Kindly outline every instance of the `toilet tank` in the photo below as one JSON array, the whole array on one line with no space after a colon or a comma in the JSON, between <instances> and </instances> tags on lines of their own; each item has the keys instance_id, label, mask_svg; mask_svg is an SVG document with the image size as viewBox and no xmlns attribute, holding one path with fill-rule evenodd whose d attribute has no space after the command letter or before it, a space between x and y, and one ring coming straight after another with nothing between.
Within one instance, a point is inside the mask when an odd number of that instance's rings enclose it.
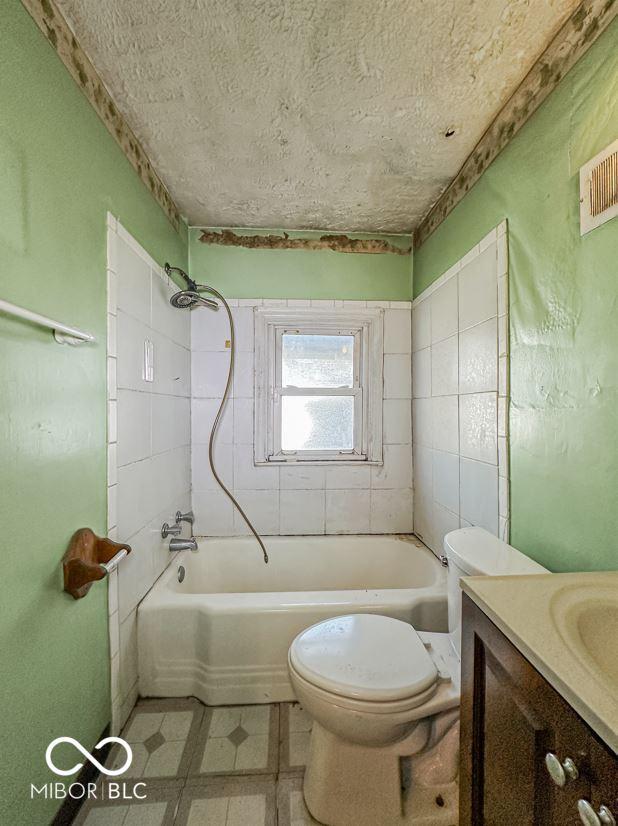
<instances>
[{"instance_id":1,"label":"toilet tank","mask_svg":"<svg viewBox=\"0 0 618 826\"><path fill-rule=\"evenodd\" d=\"M544 567L479 526L452 531L444 537L444 551L448 561L447 583L448 601L448 626L452 644L459 658L461 646L461 599L460 578L464 576L490 575L496 576L549 573Z\"/></svg>"}]
</instances>

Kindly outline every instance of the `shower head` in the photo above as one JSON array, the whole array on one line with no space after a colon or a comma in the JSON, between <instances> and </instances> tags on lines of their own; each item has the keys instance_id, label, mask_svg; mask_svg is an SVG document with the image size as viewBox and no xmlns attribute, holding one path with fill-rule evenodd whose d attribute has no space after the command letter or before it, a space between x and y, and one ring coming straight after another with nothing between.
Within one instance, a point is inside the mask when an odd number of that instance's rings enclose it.
<instances>
[{"instance_id":1,"label":"shower head","mask_svg":"<svg viewBox=\"0 0 618 826\"><path fill-rule=\"evenodd\" d=\"M208 307L214 310L218 310L219 306L216 301L202 297L196 290L181 290L170 297L170 302L173 307L181 309L191 309L198 306L203 306Z\"/></svg>"},{"instance_id":2,"label":"shower head","mask_svg":"<svg viewBox=\"0 0 618 826\"><path fill-rule=\"evenodd\" d=\"M219 306L216 301L202 297L199 293L200 290L209 290L209 288L203 285L199 285L189 277L187 273L180 268L172 266L165 262L164 269L168 277L174 272L178 273L185 281L187 285L187 289L177 292L170 298L170 302L173 307L181 309L191 309L195 307L202 306L208 307L214 310L218 310Z\"/></svg>"}]
</instances>

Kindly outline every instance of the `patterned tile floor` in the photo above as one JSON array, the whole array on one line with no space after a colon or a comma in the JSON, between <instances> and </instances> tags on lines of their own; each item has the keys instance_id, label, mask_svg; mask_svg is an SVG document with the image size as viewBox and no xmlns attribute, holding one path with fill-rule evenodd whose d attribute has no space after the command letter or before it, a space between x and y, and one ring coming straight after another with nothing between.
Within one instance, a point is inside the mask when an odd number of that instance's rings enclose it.
<instances>
[{"instance_id":1,"label":"patterned tile floor","mask_svg":"<svg viewBox=\"0 0 618 826\"><path fill-rule=\"evenodd\" d=\"M226 826L304 826L317 823L306 810L302 794L302 782L311 728L310 718L299 705L290 703L258 706L205 707L196 699L139 700L121 735L132 745L133 765L121 776L100 781L99 800L87 802L77 817L75 826ZM112 799L110 783L123 782L130 788L138 781L146 783L146 799L133 801ZM106 764L117 767L125 760L124 752L112 752Z\"/></svg>"}]
</instances>

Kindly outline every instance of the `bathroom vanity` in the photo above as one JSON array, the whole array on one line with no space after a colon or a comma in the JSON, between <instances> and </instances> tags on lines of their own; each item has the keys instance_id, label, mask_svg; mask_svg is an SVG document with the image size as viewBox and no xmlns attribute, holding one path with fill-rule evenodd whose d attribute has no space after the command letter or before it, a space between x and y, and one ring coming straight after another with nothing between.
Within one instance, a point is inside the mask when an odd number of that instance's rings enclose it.
<instances>
[{"instance_id":1,"label":"bathroom vanity","mask_svg":"<svg viewBox=\"0 0 618 826\"><path fill-rule=\"evenodd\" d=\"M460 798L460 826L565 826L613 824L618 820L618 628L618 574L583 574L501 578L470 578L463 580L463 605Z\"/></svg>"}]
</instances>

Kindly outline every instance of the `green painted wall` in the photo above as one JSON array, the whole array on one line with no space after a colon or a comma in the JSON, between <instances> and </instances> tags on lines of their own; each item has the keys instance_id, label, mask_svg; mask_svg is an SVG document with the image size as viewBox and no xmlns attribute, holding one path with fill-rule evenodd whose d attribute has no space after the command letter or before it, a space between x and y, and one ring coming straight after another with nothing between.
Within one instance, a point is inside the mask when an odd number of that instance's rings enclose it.
<instances>
[{"instance_id":1,"label":"green painted wall","mask_svg":"<svg viewBox=\"0 0 618 826\"><path fill-rule=\"evenodd\" d=\"M103 534L106 529L105 410L106 210L113 212L160 263L171 258L182 266L186 260L186 237L179 236L172 228L18 0L3 2L0 40L0 297L95 333L98 343L75 348L54 344L52 334L0 314L0 500L2 595L0 613L2 765L0 823L14 826L48 824L58 805L55 801L29 800L29 784L58 780L47 771L44 752L52 738L69 734L90 749L110 717L109 699L106 585L97 583L86 598L76 602L62 591L60 560L73 530L86 525Z\"/></svg>"},{"instance_id":2,"label":"green painted wall","mask_svg":"<svg viewBox=\"0 0 618 826\"><path fill-rule=\"evenodd\" d=\"M618 569L618 321L618 218L580 238L578 168L618 136L618 23L617 19L569 74L463 200L414 256L414 291L416 296L504 217L508 218L510 274L511 405L510 410L512 543L554 571Z\"/></svg>"},{"instance_id":3,"label":"green painted wall","mask_svg":"<svg viewBox=\"0 0 618 826\"><path fill-rule=\"evenodd\" d=\"M191 275L199 282L210 284L230 298L292 298L382 300L411 300L411 255L383 254L353 254L322 250L317 251L253 249L205 244L198 241L201 231L193 228L189 232L189 256ZM349 235L354 238L382 238L401 248L409 248L412 240L406 236L381 236L356 233ZM239 235L281 234L280 230L233 229ZM289 231L291 238L317 238L326 233Z\"/></svg>"}]
</instances>

